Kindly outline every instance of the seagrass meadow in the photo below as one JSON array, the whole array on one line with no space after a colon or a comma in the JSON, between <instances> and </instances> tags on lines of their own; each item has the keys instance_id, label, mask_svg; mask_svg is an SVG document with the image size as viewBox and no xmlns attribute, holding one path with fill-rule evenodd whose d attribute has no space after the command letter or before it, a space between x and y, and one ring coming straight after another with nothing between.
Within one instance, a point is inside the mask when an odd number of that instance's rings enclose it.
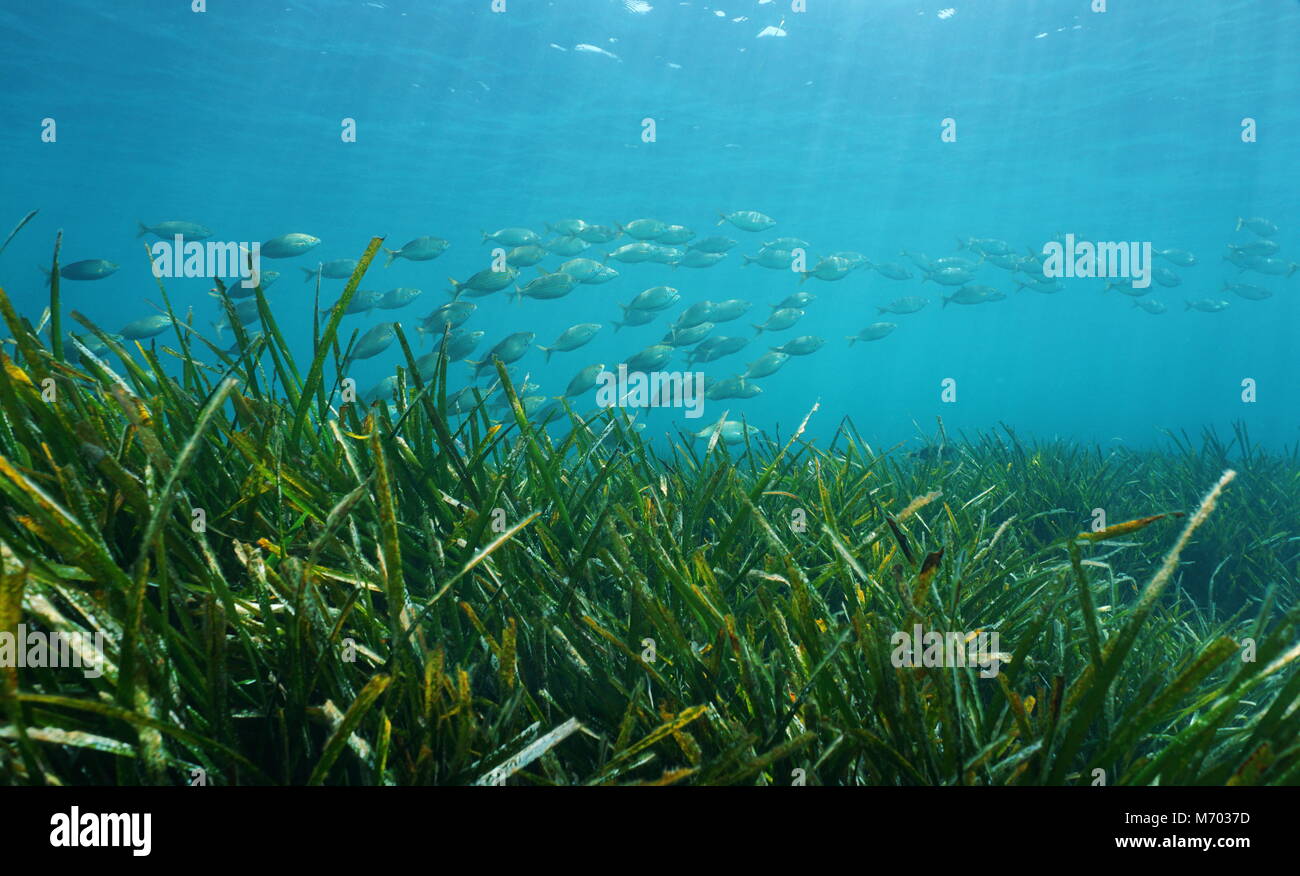
<instances>
[{"instance_id":1,"label":"seagrass meadow","mask_svg":"<svg viewBox=\"0 0 1300 876\"><path fill-rule=\"evenodd\" d=\"M449 415L445 368L423 381L406 337L395 406L336 402L351 339L339 333L340 318L380 243L375 239L334 308L315 320L313 361L296 363L259 288L261 335L252 336L230 310L239 350L228 354L178 314L174 333L129 346L60 304L56 256L48 334L0 298L8 335L0 377L0 632L103 633L101 671L9 664L0 669L0 783L15 785L193 784L460 785L1087 785L1296 784L1300 777L1297 568L1300 551L1300 452L1257 449L1241 428L1231 438L1170 436L1166 448L1140 451L1018 439L1012 426L958 440L942 434L922 454L870 446L846 420L829 443L759 432L736 444L639 434L623 410L531 423L499 363L512 415L495 422L483 406ZM893 635L923 629L999 633L1003 660L990 678L974 666L896 666ZM1112 525L1090 527L1101 495ZM96 357L76 338L95 338L112 352Z\"/></svg>"}]
</instances>

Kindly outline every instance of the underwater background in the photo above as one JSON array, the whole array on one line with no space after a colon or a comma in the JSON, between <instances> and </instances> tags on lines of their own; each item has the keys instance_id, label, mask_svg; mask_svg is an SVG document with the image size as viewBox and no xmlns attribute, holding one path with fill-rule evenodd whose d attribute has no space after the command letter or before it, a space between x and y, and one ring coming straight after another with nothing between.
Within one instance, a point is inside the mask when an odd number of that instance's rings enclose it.
<instances>
[{"instance_id":1,"label":"underwater background","mask_svg":"<svg viewBox=\"0 0 1300 876\"><path fill-rule=\"evenodd\" d=\"M605 326L585 349L544 360L535 349L511 369L557 396L582 365L615 362L659 340L676 310L648 325L612 331L621 303L660 283L680 289L684 306L702 299L748 298L755 308L717 333L749 335L774 304L800 288L818 295L795 328L762 336L739 355L703 366L711 378L736 373L770 347L802 334L825 337L826 347L763 379L760 397L707 403L702 421L651 411L647 437L714 422L722 413L788 434L819 399L810 434L828 436L846 415L869 441L890 445L931 430L938 414L952 434L1009 423L1021 435L1143 447L1160 444L1160 431L1247 424L1253 440L1276 446L1296 441L1300 386L1295 380L1299 279L1245 274L1221 258L1227 245L1256 237L1234 229L1237 217L1270 217L1286 261L1297 249L1295 144L1300 136L1300 3L1265 0L1115 3L1103 14L1070 0L956 4L850 0L818 0L797 14L787 2L512 1L498 14L485 2L233 2L195 13L183 2L0 4L3 133L0 151L8 223L39 206L39 214L3 254L4 287L33 323L48 302L42 275L55 229L64 229L63 262L102 257L123 266L104 281L64 284L65 301L108 330L155 312L156 288L135 227L173 218L202 223L220 240L258 241L297 231L322 239L306 256L263 264L285 274L267 293L290 346L309 351L313 288L296 268L359 255L374 234L392 248L423 234L452 244L436 262L375 263L361 288L419 287L427 293L405 310L348 317L344 332L397 318L408 328L447 297L448 283L488 266L480 231L576 218L608 225L647 216L740 241L722 262L706 270L613 262L622 276L553 301L484 297L466 328L487 330L478 355L510 331L533 330L542 345L578 321ZM1087 240L1150 241L1197 255L1176 288L1151 291L1169 310L1148 315L1098 280L1070 279L1055 296L1016 290L1012 274L985 263L974 281L1006 292L1006 301L949 307L900 252L957 255L957 237L1001 238L1022 254L1065 232ZM914 279L898 282L864 268L833 284L740 263L777 235L810 241L809 265L837 250L909 266ZM192 305L201 331L221 313L203 278L167 281L178 314ZM714 227L719 211L760 210L778 223L765 233ZM353 370L363 390L394 371L396 347ZM907 294L931 299L919 314L879 317L875 308ZM900 325L883 341L850 345L844 338L880 318ZM1219 293L1224 281L1269 287L1274 297L1257 302ZM1184 300L1231 298L1219 314L1185 309ZM346 281L323 280L320 306L329 306ZM1258 120L1258 142L1241 142L1242 118ZM939 401L944 378L957 380L957 403ZM57 121L57 143L41 142L42 118ZM356 142L341 142L341 119L356 119ZM1242 379L1257 381L1257 402L1242 404ZM956 121L956 142L941 141L943 119ZM656 142L642 142L645 118L656 120ZM628 238L581 254L606 253Z\"/></svg>"}]
</instances>

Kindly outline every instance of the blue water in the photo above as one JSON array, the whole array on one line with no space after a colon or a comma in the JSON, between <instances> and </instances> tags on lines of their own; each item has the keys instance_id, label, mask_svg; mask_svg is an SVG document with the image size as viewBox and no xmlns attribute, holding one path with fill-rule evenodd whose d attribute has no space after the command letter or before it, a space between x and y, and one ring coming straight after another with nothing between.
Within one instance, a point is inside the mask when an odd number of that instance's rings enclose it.
<instances>
[{"instance_id":1,"label":"blue water","mask_svg":"<svg viewBox=\"0 0 1300 876\"><path fill-rule=\"evenodd\" d=\"M34 322L48 302L39 265L48 265L56 230L64 229L63 262L106 257L123 268L102 282L64 282L64 302L110 330L150 313L159 298L135 224L181 218L209 226L220 240L253 241L303 231L324 241L311 255L263 265L285 274L267 296L301 359L309 359L312 293L297 267L360 254L375 234L394 247L426 233L453 243L438 261L372 266L361 288L421 287L427 294L408 309L346 318L346 330L399 318L408 329L446 297L447 276L463 279L489 262L479 230L576 218L606 225L648 216L741 241L724 262L708 270L615 264L622 277L553 302L485 297L467 328L488 332L480 353L511 331L532 330L544 344L573 322L606 324L592 344L544 363L536 349L513 368L558 395L581 366L617 361L659 340L681 307L701 299L751 298L756 321L800 284L794 275L739 263L776 235L808 239L815 255L855 249L875 261L898 261L901 249L953 256L957 237L1000 237L1023 251L1065 231L1089 240L1145 240L1197 254L1178 288L1153 290L1169 312L1148 316L1098 280L1068 280L1060 295L1015 292L1009 273L985 263L975 280L1007 292L1004 302L940 308L942 288L859 270L841 282L806 281L818 298L796 328L771 335L773 345L807 333L828 339L820 353L791 360L754 400L709 402L703 421L654 411L650 431L697 430L723 413L788 433L819 400L811 432L825 437L848 415L869 440L887 445L933 429L938 414L951 434L1011 424L1021 435L1152 446L1166 429L1198 430L1245 420L1255 441L1278 445L1298 440L1300 279L1241 274L1221 258L1227 243L1256 239L1234 229L1237 216L1264 216L1278 224L1279 259L1300 258L1300 5L1292 0L1112 0L1100 15L1084 0L950 2L811 0L803 14L783 2L682 3L654 0L639 14L619 0L512 1L497 15L486 0L240 0L193 13L184 2L0 1L1 235L32 208L41 211L0 257L0 284ZM665 282L682 290L683 302L647 326L612 332L618 303ZM198 327L218 316L207 279L168 281L176 308L194 307ZM714 225L720 210L761 210L779 223L762 234ZM389 374L402 357L398 347L353 369L361 388ZM900 325L886 340L849 347L844 337L881 318ZM761 343L703 368L719 378L742 370L768 346ZM932 299L920 314L880 317L875 307L906 294ZM1274 297L1256 303L1219 291L1225 279L1266 286ZM1230 298L1224 313L1185 311L1184 299ZM358 142L340 142L342 119L357 119ZM1258 120L1258 142L1242 143L1242 118ZM41 142L41 119L57 121L57 143ZM1242 379L1257 381L1258 402L1241 402ZM957 380L957 402L940 402L943 379ZM956 119L957 142L941 142L941 120ZM656 120L657 142L641 142L642 119ZM721 325L715 334L751 333L746 321ZM331 302L345 282L323 281L323 303ZM785 37L756 36L784 20ZM585 43L617 56L574 50Z\"/></svg>"}]
</instances>

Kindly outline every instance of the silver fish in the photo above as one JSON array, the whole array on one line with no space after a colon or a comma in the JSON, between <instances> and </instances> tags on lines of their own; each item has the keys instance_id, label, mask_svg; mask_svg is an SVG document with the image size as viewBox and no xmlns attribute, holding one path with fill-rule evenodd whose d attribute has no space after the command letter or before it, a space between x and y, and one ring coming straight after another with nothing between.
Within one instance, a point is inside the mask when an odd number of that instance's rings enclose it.
<instances>
[{"instance_id":1,"label":"silver fish","mask_svg":"<svg viewBox=\"0 0 1300 876\"><path fill-rule=\"evenodd\" d=\"M102 259L90 259L71 263L62 267L59 272L61 278L76 281L89 281L103 279L116 272L120 266L116 263ZM48 279L49 273L48 269L41 268L46 274Z\"/></svg>"},{"instance_id":2,"label":"silver fish","mask_svg":"<svg viewBox=\"0 0 1300 876\"><path fill-rule=\"evenodd\" d=\"M351 353L350 360L368 359L378 355L387 350L396 341L395 323L385 322L374 326L359 338Z\"/></svg>"},{"instance_id":3,"label":"silver fish","mask_svg":"<svg viewBox=\"0 0 1300 876\"><path fill-rule=\"evenodd\" d=\"M713 401L736 398L744 398L751 397L762 390L755 384L749 383L746 377L742 375L735 375L718 380L706 380L705 399Z\"/></svg>"},{"instance_id":4,"label":"silver fish","mask_svg":"<svg viewBox=\"0 0 1300 876\"><path fill-rule=\"evenodd\" d=\"M273 258L289 258L301 255L309 251L321 243L320 239L308 234L300 233L290 233L261 243L260 253L262 257Z\"/></svg>"},{"instance_id":5,"label":"silver fish","mask_svg":"<svg viewBox=\"0 0 1300 876\"><path fill-rule=\"evenodd\" d=\"M537 345L546 355L546 362L550 360L551 355L556 352L567 352L575 350L590 342L601 329L603 325L595 323L581 323L572 326L562 332L550 346Z\"/></svg>"},{"instance_id":6,"label":"silver fish","mask_svg":"<svg viewBox=\"0 0 1300 876\"><path fill-rule=\"evenodd\" d=\"M739 352L750 343L748 338L719 336L712 338L707 338L696 347L688 353L688 364L699 362L708 363Z\"/></svg>"},{"instance_id":7,"label":"silver fish","mask_svg":"<svg viewBox=\"0 0 1300 876\"><path fill-rule=\"evenodd\" d=\"M1239 296L1248 300L1261 301L1272 297L1271 291L1261 287L1249 284L1235 283L1231 283L1225 282L1222 287L1224 291L1231 291Z\"/></svg>"},{"instance_id":8,"label":"silver fish","mask_svg":"<svg viewBox=\"0 0 1300 876\"><path fill-rule=\"evenodd\" d=\"M748 365L748 368L744 375L748 380L772 375L788 362L791 357L786 353L773 350L767 353Z\"/></svg>"},{"instance_id":9,"label":"silver fish","mask_svg":"<svg viewBox=\"0 0 1300 876\"><path fill-rule=\"evenodd\" d=\"M952 296L941 296L944 308L950 302L963 305L974 305L999 300L1006 297L1000 291L992 287L971 284L960 287Z\"/></svg>"},{"instance_id":10,"label":"silver fish","mask_svg":"<svg viewBox=\"0 0 1300 876\"><path fill-rule=\"evenodd\" d=\"M664 234L668 227L664 222L652 219L639 219L617 227L621 232L634 239L640 241L655 240Z\"/></svg>"},{"instance_id":11,"label":"silver fish","mask_svg":"<svg viewBox=\"0 0 1300 876\"><path fill-rule=\"evenodd\" d=\"M771 306L773 310L777 310L785 308L802 308L816 300L816 295L803 291L799 291L788 296L781 302Z\"/></svg>"},{"instance_id":12,"label":"silver fish","mask_svg":"<svg viewBox=\"0 0 1300 876\"><path fill-rule=\"evenodd\" d=\"M452 301L439 307L423 319L421 325L417 330L422 333L432 333L441 334L444 326L455 328L464 323L476 310L478 306L471 302L459 301Z\"/></svg>"},{"instance_id":13,"label":"silver fish","mask_svg":"<svg viewBox=\"0 0 1300 876\"><path fill-rule=\"evenodd\" d=\"M958 249L970 249L983 255L1006 255L1012 253L1012 247L1007 242L996 239L966 238L967 239L958 238Z\"/></svg>"},{"instance_id":14,"label":"silver fish","mask_svg":"<svg viewBox=\"0 0 1300 876\"><path fill-rule=\"evenodd\" d=\"M142 237L147 234L153 234L161 239L172 240L176 235L180 235L185 242L202 240L212 237L212 232L207 228L199 224L185 221L174 220L161 222L153 226L148 226L139 220L137 238Z\"/></svg>"},{"instance_id":15,"label":"silver fish","mask_svg":"<svg viewBox=\"0 0 1300 876\"><path fill-rule=\"evenodd\" d=\"M561 264L558 271L567 274L580 283L587 283L603 271L604 266L594 260L586 258L573 258Z\"/></svg>"},{"instance_id":16,"label":"silver fish","mask_svg":"<svg viewBox=\"0 0 1300 876\"><path fill-rule=\"evenodd\" d=\"M547 251L539 245L533 244L515 247L506 253L506 263L513 267L530 267L536 265L546 257Z\"/></svg>"},{"instance_id":17,"label":"silver fish","mask_svg":"<svg viewBox=\"0 0 1300 876\"><path fill-rule=\"evenodd\" d=\"M846 260L831 257L820 260L810 271L803 272L801 282L806 281L810 276L828 282L841 280L854 270L854 265Z\"/></svg>"},{"instance_id":18,"label":"silver fish","mask_svg":"<svg viewBox=\"0 0 1300 876\"><path fill-rule=\"evenodd\" d=\"M539 300L549 300L567 296L578 284L572 276L562 272L548 273L539 268L540 276L531 281L522 287L515 286L515 299L518 304L524 296Z\"/></svg>"},{"instance_id":19,"label":"silver fish","mask_svg":"<svg viewBox=\"0 0 1300 876\"><path fill-rule=\"evenodd\" d=\"M588 225L576 235L580 237L585 241L593 244L608 243L618 238L621 233L618 229L599 225Z\"/></svg>"},{"instance_id":20,"label":"silver fish","mask_svg":"<svg viewBox=\"0 0 1300 876\"><path fill-rule=\"evenodd\" d=\"M897 299L884 307L876 307L879 313L909 314L917 312L924 308L928 303L928 299L912 296L908 296Z\"/></svg>"},{"instance_id":21,"label":"silver fish","mask_svg":"<svg viewBox=\"0 0 1300 876\"><path fill-rule=\"evenodd\" d=\"M449 278L452 288L453 297L458 298L462 293L467 293L472 297L480 297L497 292L511 285L518 276L519 272L516 268L507 267L506 271L497 271L490 269L486 269L479 271L463 282L458 282L453 278Z\"/></svg>"},{"instance_id":22,"label":"silver fish","mask_svg":"<svg viewBox=\"0 0 1300 876\"><path fill-rule=\"evenodd\" d=\"M912 272L902 265L894 263L873 264L868 263L867 268L873 269L886 278L898 281L905 281L913 278Z\"/></svg>"},{"instance_id":23,"label":"silver fish","mask_svg":"<svg viewBox=\"0 0 1300 876\"><path fill-rule=\"evenodd\" d=\"M543 244L546 250L550 253L566 257L575 256L590 248L591 244L574 235L556 238Z\"/></svg>"},{"instance_id":24,"label":"silver fish","mask_svg":"<svg viewBox=\"0 0 1300 876\"><path fill-rule=\"evenodd\" d=\"M354 259L338 259L327 262L318 263L318 267L314 270L305 268L300 268L305 274L304 282L309 282L318 277L329 279L349 279L357 268L358 262Z\"/></svg>"},{"instance_id":25,"label":"silver fish","mask_svg":"<svg viewBox=\"0 0 1300 876\"><path fill-rule=\"evenodd\" d=\"M616 332L623 327L633 327L647 324L654 321L658 314L659 310L645 310L624 307L624 312L623 321L615 321L613 324Z\"/></svg>"},{"instance_id":26,"label":"silver fish","mask_svg":"<svg viewBox=\"0 0 1300 876\"><path fill-rule=\"evenodd\" d=\"M778 331L790 328L805 315L805 311L795 308L784 308L774 311L764 324L752 324L756 330L756 334L760 334L765 331Z\"/></svg>"},{"instance_id":27,"label":"silver fish","mask_svg":"<svg viewBox=\"0 0 1300 876\"><path fill-rule=\"evenodd\" d=\"M729 214L720 213L720 219L717 224L729 223L742 230L753 232L764 231L776 225L776 221L767 215L754 211L737 211Z\"/></svg>"},{"instance_id":28,"label":"silver fish","mask_svg":"<svg viewBox=\"0 0 1300 876\"><path fill-rule=\"evenodd\" d=\"M494 373L495 367L493 360L498 359L504 364L508 365L520 359L532 344L536 336L534 332L518 332L508 336L493 347L481 361L468 360L470 365L475 367L475 377L485 373Z\"/></svg>"},{"instance_id":29,"label":"silver fish","mask_svg":"<svg viewBox=\"0 0 1300 876\"><path fill-rule=\"evenodd\" d=\"M969 268L954 266L939 266L926 274L922 282L931 281L948 286L960 286L970 282L974 279L972 272Z\"/></svg>"},{"instance_id":30,"label":"silver fish","mask_svg":"<svg viewBox=\"0 0 1300 876\"><path fill-rule=\"evenodd\" d=\"M625 362L629 372L634 371L647 372L659 370L663 365L667 363L674 350L672 346L665 344L656 344L648 347L628 358Z\"/></svg>"},{"instance_id":31,"label":"silver fish","mask_svg":"<svg viewBox=\"0 0 1300 876\"><path fill-rule=\"evenodd\" d=\"M746 266L751 263L755 263L763 267L779 270L789 270L794 262L795 256L791 250L763 249L756 257L742 255L742 266Z\"/></svg>"},{"instance_id":32,"label":"silver fish","mask_svg":"<svg viewBox=\"0 0 1300 876\"><path fill-rule=\"evenodd\" d=\"M676 289L668 286L657 286L645 290L636 296L630 304L621 307L625 310L641 310L658 311L670 307L680 299L680 295Z\"/></svg>"},{"instance_id":33,"label":"silver fish","mask_svg":"<svg viewBox=\"0 0 1300 876\"><path fill-rule=\"evenodd\" d=\"M718 236L714 236L692 243L689 248L694 251L698 251L710 254L718 254L727 252L732 248L737 245L737 241L724 237Z\"/></svg>"},{"instance_id":34,"label":"silver fish","mask_svg":"<svg viewBox=\"0 0 1300 876\"><path fill-rule=\"evenodd\" d=\"M675 347L691 346L703 340L715 327L714 323L708 321L686 328L673 325L660 342Z\"/></svg>"},{"instance_id":35,"label":"silver fish","mask_svg":"<svg viewBox=\"0 0 1300 876\"><path fill-rule=\"evenodd\" d=\"M1160 301L1153 299L1139 299L1134 301L1133 306L1139 308L1148 313L1154 315L1164 314L1168 308Z\"/></svg>"},{"instance_id":36,"label":"silver fish","mask_svg":"<svg viewBox=\"0 0 1300 876\"><path fill-rule=\"evenodd\" d=\"M385 249L389 256L384 267L390 266L398 257L414 261L425 261L435 259L448 249L450 245L449 241L433 236L422 236L410 241L397 250Z\"/></svg>"},{"instance_id":37,"label":"silver fish","mask_svg":"<svg viewBox=\"0 0 1300 876\"><path fill-rule=\"evenodd\" d=\"M809 355L819 350L826 343L823 338L813 335L805 335L786 342L783 346L770 348L772 351L783 353L787 355Z\"/></svg>"},{"instance_id":38,"label":"silver fish","mask_svg":"<svg viewBox=\"0 0 1300 876\"><path fill-rule=\"evenodd\" d=\"M235 314L241 325L247 325L259 319L260 315L256 299L243 299L234 305ZM220 338L224 330L231 327L228 316L224 311L218 320L212 323Z\"/></svg>"},{"instance_id":39,"label":"silver fish","mask_svg":"<svg viewBox=\"0 0 1300 876\"><path fill-rule=\"evenodd\" d=\"M713 308L713 303L706 300L692 305L685 310L674 323L674 327L678 329L687 329L711 320Z\"/></svg>"},{"instance_id":40,"label":"silver fish","mask_svg":"<svg viewBox=\"0 0 1300 876\"><path fill-rule=\"evenodd\" d=\"M380 309L391 310L399 309L408 305L424 294L420 289L404 287L399 287L385 292L377 305Z\"/></svg>"},{"instance_id":41,"label":"silver fish","mask_svg":"<svg viewBox=\"0 0 1300 876\"><path fill-rule=\"evenodd\" d=\"M682 256L675 266L694 268L706 268L714 266L726 258L726 253L708 253L692 250Z\"/></svg>"},{"instance_id":42,"label":"silver fish","mask_svg":"<svg viewBox=\"0 0 1300 876\"><path fill-rule=\"evenodd\" d=\"M1248 218L1238 217L1235 230L1239 231L1245 228L1250 230L1261 237L1269 238L1275 236L1279 229L1277 225L1270 220L1260 217L1254 217Z\"/></svg>"},{"instance_id":43,"label":"silver fish","mask_svg":"<svg viewBox=\"0 0 1300 876\"><path fill-rule=\"evenodd\" d=\"M506 246L515 247L541 243L541 236L529 229L516 227L502 229L495 232L482 232L484 242L493 241Z\"/></svg>"},{"instance_id":44,"label":"silver fish","mask_svg":"<svg viewBox=\"0 0 1300 876\"><path fill-rule=\"evenodd\" d=\"M575 236L579 235L586 229L588 224L583 219L566 219L553 223L548 223L546 226L547 230L559 235L568 236Z\"/></svg>"},{"instance_id":45,"label":"silver fish","mask_svg":"<svg viewBox=\"0 0 1300 876\"><path fill-rule=\"evenodd\" d=\"M606 253L606 260L611 258L624 263L642 263L653 259L656 247L643 241L635 243L626 244L612 251Z\"/></svg>"},{"instance_id":46,"label":"silver fish","mask_svg":"<svg viewBox=\"0 0 1300 876\"><path fill-rule=\"evenodd\" d=\"M717 323L728 322L742 317L751 307L752 303L744 299L728 299L713 304L710 314L710 321Z\"/></svg>"},{"instance_id":47,"label":"silver fish","mask_svg":"<svg viewBox=\"0 0 1300 876\"><path fill-rule=\"evenodd\" d=\"M666 228L662 234L655 238L656 242L667 245L678 245L688 243L696 236L696 232L687 227L678 225L671 225Z\"/></svg>"},{"instance_id":48,"label":"silver fish","mask_svg":"<svg viewBox=\"0 0 1300 876\"><path fill-rule=\"evenodd\" d=\"M1195 255L1187 251L1176 249L1167 249L1163 250L1153 249L1153 255L1162 258L1167 261L1178 266L1187 267L1195 265L1197 260Z\"/></svg>"},{"instance_id":49,"label":"silver fish","mask_svg":"<svg viewBox=\"0 0 1300 876\"><path fill-rule=\"evenodd\" d=\"M164 332L174 324L171 318L168 314L156 314L129 323L120 330L121 337L130 340L140 340L154 337Z\"/></svg>"},{"instance_id":50,"label":"silver fish","mask_svg":"<svg viewBox=\"0 0 1300 876\"><path fill-rule=\"evenodd\" d=\"M868 342L882 339L888 335L897 328L897 324L886 322L878 322L870 325L861 330L856 336L848 336L849 345L851 346L858 341Z\"/></svg>"},{"instance_id":51,"label":"silver fish","mask_svg":"<svg viewBox=\"0 0 1300 876\"><path fill-rule=\"evenodd\" d=\"M605 371L604 362L585 367L579 371L569 383L564 393L564 397L574 397L582 395L594 388L598 381L601 373Z\"/></svg>"}]
</instances>

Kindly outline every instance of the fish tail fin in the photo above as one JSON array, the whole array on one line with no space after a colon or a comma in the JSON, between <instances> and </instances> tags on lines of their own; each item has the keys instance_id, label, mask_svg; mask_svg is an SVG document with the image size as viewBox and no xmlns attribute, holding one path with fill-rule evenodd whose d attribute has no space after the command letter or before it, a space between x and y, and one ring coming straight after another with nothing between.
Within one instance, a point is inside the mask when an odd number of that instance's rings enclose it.
<instances>
[{"instance_id":1,"label":"fish tail fin","mask_svg":"<svg viewBox=\"0 0 1300 876\"><path fill-rule=\"evenodd\" d=\"M957 244L957 248L959 251L965 248L968 242L964 240L959 236L956 237Z\"/></svg>"},{"instance_id":2,"label":"fish tail fin","mask_svg":"<svg viewBox=\"0 0 1300 876\"><path fill-rule=\"evenodd\" d=\"M742 253L742 267L749 266L747 265L756 260Z\"/></svg>"},{"instance_id":3,"label":"fish tail fin","mask_svg":"<svg viewBox=\"0 0 1300 876\"><path fill-rule=\"evenodd\" d=\"M481 230L482 238L482 243L488 242L491 238L488 232Z\"/></svg>"},{"instance_id":4,"label":"fish tail fin","mask_svg":"<svg viewBox=\"0 0 1300 876\"><path fill-rule=\"evenodd\" d=\"M846 340L848 340L850 348L856 343L858 339L856 335L854 336L846 336Z\"/></svg>"},{"instance_id":5,"label":"fish tail fin","mask_svg":"<svg viewBox=\"0 0 1300 876\"><path fill-rule=\"evenodd\" d=\"M390 266L399 256L400 250L392 250L385 247L384 250L388 254L388 258L384 266L386 268Z\"/></svg>"},{"instance_id":6,"label":"fish tail fin","mask_svg":"<svg viewBox=\"0 0 1300 876\"><path fill-rule=\"evenodd\" d=\"M310 282L319 273L319 269L314 271L300 266L300 268L305 274L304 282Z\"/></svg>"},{"instance_id":7,"label":"fish tail fin","mask_svg":"<svg viewBox=\"0 0 1300 876\"><path fill-rule=\"evenodd\" d=\"M137 220L138 227L139 229L136 235L137 239L146 235L150 230L141 220Z\"/></svg>"},{"instance_id":8,"label":"fish tail fin","mask_svg":"<svg viewBox=\"0 0 1300 876\"><path fill-rule=\"evenodd\" d=\"M799 284L801 288L811 274L812 272L806 271L801 272L801 278Z\"/></svg>"},{"instance_id":9,"label":"fish tail fin","mask_svg":"<svg viewBox=\"0 0 1300 876\"><path fill-rule=\"evenodd\" d=\"M1236 226L1234 230L1239 231L1243 228L1244 222L1244 218L1239 216L1236 221Z\"/></svg>"},{"instance_id":10,"label":"fish tail fin","mask_svg":"<svg viewBox=\"0 0 1300 876\"><path fill-rule=\"evenodd\" d=\"M764 326L757 324L751 324L756 331L755 337L761 335L765 329Z\"/></svg>"},{"instance_id":11,"label":"fish tail fin","mask_svg":"<svg viewBox=\"0 0 1300 876\"><path fill-rule=\"evenodd\" d=\"M1190 302L1189 301L1185 301L1185 310L1192 310L1193 308Z\"/></svg>"},{"instance_id":12,"label":"fish tail fin","mask_svg":"<svg viewBox=\"0 0 1300 876\"><path fill-rule=\"evenodd\" d=\"M942 303L941 307L945 309L949 302L955 296L945 296L941 295Z\"/></svg>"},{"instance_id":13,"label":"fish tail fin","mask_svg":"<svg viewBox=\"0 0 1300 876\"><path fill-rule=\"evenodd\" d=\"M877 307L878 313L879 314L884 314L888 312L888 308L882 307Z\"/></svg>"},{"instance_id":14,"label":"fish tail fin","mask_svg":"<svg viewBox=\"0 0 1300 876\"><path fill-rule=\"evenodd\" d=\"M221 323L213 320L210 324L212 325L216 332L218 341L222 340L223 336L224 327Z\"/></svg>"},{"instance_id":15,"label":"fish tail fin","mask_svg":"<svg viewBox=\"0 0 1300 876\"><path fill-rule=\"evenodd\" d=\"M716 224L720 226L724 224L727 220L726 214L722 211L718 211L720 218Z\"/></svg>"},{"instance_id":16,"label":"fish tail fin","mask_svg":"<svg viewBox=\"0 0 1300 876\"><path fill-rule=\"evenodd\" d=\"M554 351L553 348L542 345L535 345L545 353L545 362L549 363L551 356Z\"/></svg>"},{"instance_id":17,"label":"fish tail fin","mask_svg":"<svg viewBox=\"0 0 1300 876\"><path fill-rule=\"evenodd\" d=\"M617 321L613 321L614 328L614 332L617 333L625 324L625 323Z\"/></svg>"}]
</instances>

